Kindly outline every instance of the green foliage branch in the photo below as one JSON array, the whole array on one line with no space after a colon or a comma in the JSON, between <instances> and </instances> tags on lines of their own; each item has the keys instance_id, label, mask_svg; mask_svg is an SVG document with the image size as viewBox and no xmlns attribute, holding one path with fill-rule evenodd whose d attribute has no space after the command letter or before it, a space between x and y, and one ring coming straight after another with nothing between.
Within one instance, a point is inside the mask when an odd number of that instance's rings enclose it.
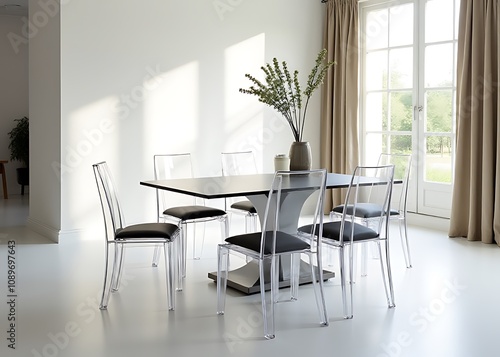
<instances>
[{"instance_id":1,"label":"green foliage branch","mask_svg":"<svg viewBox=\"0 0 500 357\"><path fill-rule=\"evenodd\" d=\"M257 96L259 101L273 108L283 115L291 128L294 140L298 142L302 141L307 110L310 98L314 92L323 82L328 70L335 62L331 61L325 63L325 59L327 55L327 50L323 49L318 53L315 64L308 77L306 88L302 92L298 77L299 75L298 70L293 71L293 75L291 74L285 61L281 62L281 66L277 59L273 57L272 64L268 63L261 68L265 75L264 82L260 81L250 74L244 74L253 84L248 89L240 88L239 92Z\"/></svg>"}]
</instances>

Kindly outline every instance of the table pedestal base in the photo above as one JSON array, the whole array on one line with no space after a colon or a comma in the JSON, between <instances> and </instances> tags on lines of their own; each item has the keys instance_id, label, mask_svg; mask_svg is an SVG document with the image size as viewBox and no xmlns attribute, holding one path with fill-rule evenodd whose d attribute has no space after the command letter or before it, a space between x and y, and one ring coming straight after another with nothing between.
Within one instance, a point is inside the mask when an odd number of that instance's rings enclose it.
<instances>
[{"instance_id":1,"label":"table pedestal base","mask_svg":"<svg viewBox=\"0 0 500 357\"><path fill-rule=\"evenodd\" d=\"M228 277L227 286L240 291L246 294L260 293L259 270L258 263L254 261L251 261L238 269L230 270L228 273ZM301 260L300 265L299 285L310 283L312 282L311 275L311 269L309 264ZM284 277L280 274L279 288L290 287L290 280ZM335 276L334 272L323 270L323 280L325 281ZM208 273L208 277L216 282L217 280L217 272ZM270 290L270 282L266 282L266 291ZM318 275L316 271L316 278Z\"/></svg>"}]
</instances>

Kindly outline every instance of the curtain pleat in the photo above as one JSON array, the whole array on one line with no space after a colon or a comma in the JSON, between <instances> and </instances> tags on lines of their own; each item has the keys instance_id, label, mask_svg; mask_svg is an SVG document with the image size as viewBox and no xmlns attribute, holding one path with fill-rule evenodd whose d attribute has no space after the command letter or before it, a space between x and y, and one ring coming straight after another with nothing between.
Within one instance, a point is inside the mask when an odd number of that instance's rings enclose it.
<instances>
[{"instance_id":1,"label":"curtain pleat","mask_svg":"<svg viewBox=\"0 0 500 357\"><path fill-rule=\"evenodd\" d=\"M460 9L457 68L457 139L452 208L449 233L449 237L465 237L469 240L500 244L500 94L498 90L500 80L499 73L499 50L500 28L498 15L499 7L499 0L484 0L480 1L462 0Z\"/></svg>"},{"instance_id":2,"label":"curtain pleat","mask_svg":"<svg viewBox=\"0 0 500 357\"><path fill-rule=\"evenodd\" d=\"M351 174L359 161L358 144L358 0L329 0L326 5L326 15L324 33L324 47L328 52L328 60L334 60L336 63L329 72L324 82L322 100L320 158L321 167L325 168L330 172ZM333 205L343 202L343 192L339 190L332 190L331 195L327 195L325 202L325 211L329 211Z\"/></svg>"}]
</instances>

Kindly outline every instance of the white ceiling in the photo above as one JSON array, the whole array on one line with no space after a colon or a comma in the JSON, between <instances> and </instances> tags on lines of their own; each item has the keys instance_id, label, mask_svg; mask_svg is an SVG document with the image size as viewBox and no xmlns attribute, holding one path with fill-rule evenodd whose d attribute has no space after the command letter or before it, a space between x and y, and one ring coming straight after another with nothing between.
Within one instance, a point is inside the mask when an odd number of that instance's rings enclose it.
<instances>
[{"instance_id":1,"label":"white ceiling","mask_svg":"<svg viewBox=\"0 0 500 357\"><path fill-rule=\"evenodd\" d=\"M28 16L28 0L0 0L0 15Z\"/></svg>"}]
</instances>

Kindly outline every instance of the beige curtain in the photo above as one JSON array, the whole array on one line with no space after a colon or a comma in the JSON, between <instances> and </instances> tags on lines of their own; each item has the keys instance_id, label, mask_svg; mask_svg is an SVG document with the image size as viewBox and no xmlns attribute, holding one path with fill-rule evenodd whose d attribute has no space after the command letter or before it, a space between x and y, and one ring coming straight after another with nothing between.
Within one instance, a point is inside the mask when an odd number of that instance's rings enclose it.
<instances>
[{"instance_id":1,"label":"beige curtain","mask_svg":"<svg viewBox=\"0 0 500 357\"><path fill-rule=\"evenodd\" d=\"M328 60L337 61L325 79L323 88L321 122L321 141L320 145L321 151L320 158L321 166L331 172L351 174L358 163L358 0L329 0L326 4L326 13L323 43L328 52ZM343 201L341 190L332 190L325 202L325 210L329 211L331 207Z\"/></svg>"},{"instance_id":2,"label":"beige curtain","mask_svg":"<svg viewBox=\"0 0 500 357\"><path fill-rule=\"evenodd\" d=\"M458 42L457 85L457 129L456 162L449 236L454 237L465 237L469 240L500 244L500 122L499 63L500 59L499 46L500 35L499 0L462 0L459 20L460 26Z\"/></svg>"}]
</instances>

